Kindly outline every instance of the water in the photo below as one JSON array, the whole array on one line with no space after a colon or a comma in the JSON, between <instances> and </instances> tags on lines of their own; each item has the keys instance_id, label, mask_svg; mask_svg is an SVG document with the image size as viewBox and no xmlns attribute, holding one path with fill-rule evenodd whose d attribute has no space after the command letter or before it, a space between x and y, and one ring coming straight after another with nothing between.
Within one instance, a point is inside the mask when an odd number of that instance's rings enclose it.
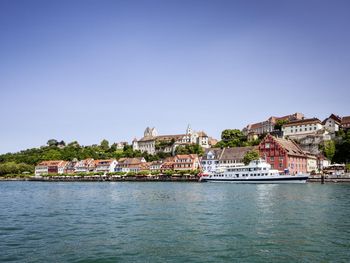
<instances>
[{"instance_id":1,"label":"water","mask_svg":"<svg viewBox=\"0 0 350 263\"><path fill-rule=\"evenodd\" d=\"M350 262L350 185L344 184L266 185L245 185L202 183L65 183L21 182L0 182L0 262L233 262Z\"/></svg>"}]
</instances>

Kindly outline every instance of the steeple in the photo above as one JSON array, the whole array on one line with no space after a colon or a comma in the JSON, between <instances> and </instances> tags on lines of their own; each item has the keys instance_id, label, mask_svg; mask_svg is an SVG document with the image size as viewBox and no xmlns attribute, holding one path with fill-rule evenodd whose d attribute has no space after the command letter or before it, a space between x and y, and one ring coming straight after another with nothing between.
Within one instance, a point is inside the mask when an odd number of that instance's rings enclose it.
<instances>
[{"instance_id":1,"label":"steeple","mask_svg":"<svg viewBox=\"0 0 350 263\"><path fill-rule=\"evenodd\" d=\"M192 128L191 127L189 123L186 131L186 134L192 134L193 132Z\"/></svg>"}]
</instances>

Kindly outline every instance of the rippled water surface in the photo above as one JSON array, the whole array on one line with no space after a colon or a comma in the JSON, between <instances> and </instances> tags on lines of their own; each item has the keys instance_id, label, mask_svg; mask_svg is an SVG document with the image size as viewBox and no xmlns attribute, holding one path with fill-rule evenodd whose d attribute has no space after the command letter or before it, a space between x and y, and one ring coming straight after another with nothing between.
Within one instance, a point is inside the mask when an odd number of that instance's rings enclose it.
<instances>
[{"instance_id":1,"label":"rippled water surface","mask_svg":"<svg viewBox=\"0 0 350 263\"><path fill-rule=\"evenodd\" d=\"M199 183L55 183L31 182L0 182L0 262L234 262L350 262L350 184L263 185L247 185Z\"/></svg>"}]
</instances>

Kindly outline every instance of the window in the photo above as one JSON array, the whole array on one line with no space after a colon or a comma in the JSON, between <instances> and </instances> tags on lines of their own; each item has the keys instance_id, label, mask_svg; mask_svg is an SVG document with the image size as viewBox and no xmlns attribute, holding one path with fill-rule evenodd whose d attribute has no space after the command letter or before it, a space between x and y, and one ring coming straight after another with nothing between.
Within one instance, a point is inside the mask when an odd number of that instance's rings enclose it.
<instances>
[{"instance_id":1,"label":"window","mask_svg":"<svg viewBox=\"0 0 350 263\"><path fill-rule=\"evenodd\" d=\"M273 156L269 158L271 159L269 160L274 161L274 157Z\"/></svg>"},{"instance_id":2,"label":"window","mask_svg":"<svg viewBox=\"0 0 350 263\"><path fill-rule=\"evenodd\" d=\"M307 131L307 128L305 128L305 131Z\"/></svg>"}]
</instances>

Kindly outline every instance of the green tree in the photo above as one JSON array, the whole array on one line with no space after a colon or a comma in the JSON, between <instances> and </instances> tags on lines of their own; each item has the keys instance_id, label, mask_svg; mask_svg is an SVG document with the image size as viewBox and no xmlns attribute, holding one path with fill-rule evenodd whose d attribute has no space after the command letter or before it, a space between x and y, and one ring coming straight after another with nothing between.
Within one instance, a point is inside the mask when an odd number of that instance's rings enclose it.
<instances>
[{"instance_id":1,"label":"green tree","mask_svg":"<svg viewBox=\"0 0 350 263\"><path fill-rule=\"evenodd\" d=\"M51 139L47 141L47 145L51 147L52 146L57 146L58 145L58 141L55 139Z\"/></svg>"},{"instance_id":2,"label":"green tree","mask_svg":"<svg viewBox=\"0 0 350 263\"><path fill-rule=\"evenodd\" d=\"M221 137L222 140L227 142L230 141L238 140L239 141L243 138L245 137L243 133L238 129L227 129L223 131L222 130Z\"/></svg>"},{"instance_id":3,"label":"green tree","mask_svg":"<svg viewBox=\"0 0 350 263\"><path fill-rule=\"evenodd\" d=\"M175 152L175 154L194 154L203 155L204 151L202 147L200 145L196 144L188 144L190 145L180 146L176 147Z\"/></svg>"},{"instance_id":4,"label":"green tree","mask_svg":"<svg viewBox=\"0 0 350 263\"><path fill-rule=\"evenodd\" d=\"M105 151L109 150L109 142L105 139L101 141L100 145L102 150Z\"/></svg>"},{"instance_id":5,"label":"green tree","mask_svg":"<svg viewBox=\"0 0 350 263\"><path fill-rule=\"evenodd\" d=\"M332 161L335 154L336 148L335 149L335 144L333 140L328 140L330 141L325 141L324 144L324 153L327 158Z\"/></svg>"},{"instance_id":6,"label":"green tree","mask_svg":"<svg viewBox=\"0 0 350 263\"><path fill-rule=\"evenodd\" d=\"M247 136L244 135L243 132L238 129L227 129L221 132L221 141L216 144L215 147L219 148L230 147L236 147L247 146L252 145L257 143L255 142L248 142L247 140Z\"/></svg>"},{"instance_id":7,"label":"green tree","mask_svg":"<svg viewBox=\"0 0 350 263\"><path fill-rule=\"evenodd\" d=\"M247 165L253 160L258 160L260 157L259 152L256 150L250 150L252 151L248 151L245 155L243 159L244 164Z\"/></svg>"},{"instance_id":8,"label":"green tree","mask_svg":"<svg viewBox=\"0 0 350 263\"><path fill-rule=\"evenodd\" d=\"M288 123L290 121L286 120L277 120L274 126L274 129L277 130L281 131L282 129L282 127L283 125Z\"/></svg>"},{"instance_id":9,"label":"green tree","mask_svg":"<svg viewBox=\"0 0 350 263\"><path fill-rule=\"evenodd\" d=\"M344 131L340 130L338 133L336 138L335 139L335 154L333 158L333 161L339 163L350 163L350 130L349 130L345 133Z\"/></svg>"}]
</instances>

